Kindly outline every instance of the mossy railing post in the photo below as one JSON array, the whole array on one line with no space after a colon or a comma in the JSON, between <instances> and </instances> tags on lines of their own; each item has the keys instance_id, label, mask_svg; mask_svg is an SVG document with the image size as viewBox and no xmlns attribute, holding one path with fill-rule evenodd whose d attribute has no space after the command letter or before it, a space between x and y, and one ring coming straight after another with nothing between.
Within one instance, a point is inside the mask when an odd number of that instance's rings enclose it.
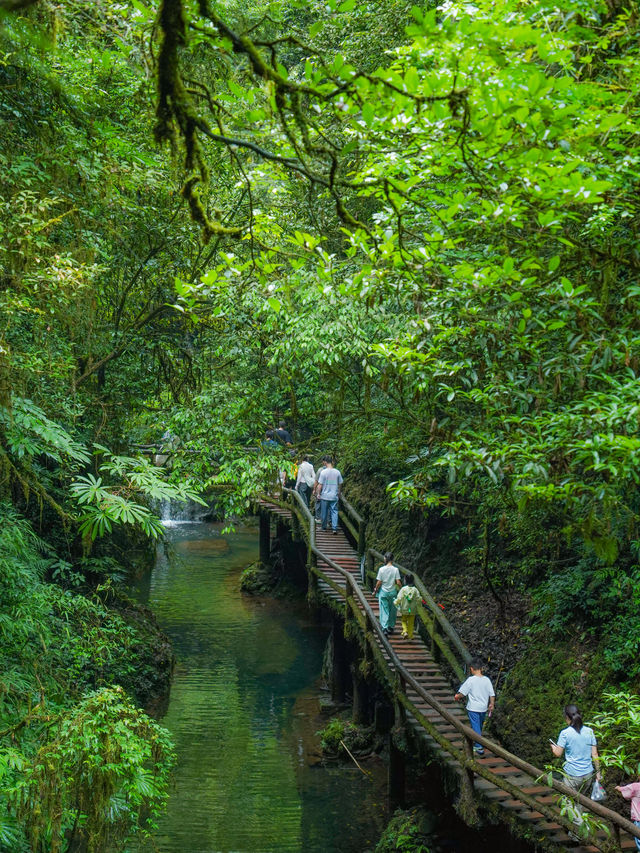
<instances>
[{"instance_id":1,"label":"mossy railing post","mask_svg":"<svg viewBox=\"0 0 640 853\"><path fill-rule=\"evenodd\" d=\"M610 821L609 825L612 831L613 839L615 845L614 849L618 851L622 851L622 844L621 840L620 827Z\"/></svg>"},{"instance_id":2,"label":"mossy railing post","mask_svg":"<svg viewBox=\"0 0 640 853\"><path fill-rule=\"evenodd\" d=\"M465 758L465 762L461 776L461 816L470 824L476 823L477 817L477 806L475 798L474 785L474 778L475 774L471 765L474 759L473 742L471 738L465 735L463 745Z\"/></svg>"},{"instance_id":3,"label":"mossy railing post","mask_svg":"<svg viewBox=\"0 0 640 853\"><path fill-rule=\"evenodd\" d=\"M361 559L365 552L366 548L365 534L366 532L366 523L361 518L358 528L358 543L357 548L358 558Z\"/></svg>"}]
</instances>

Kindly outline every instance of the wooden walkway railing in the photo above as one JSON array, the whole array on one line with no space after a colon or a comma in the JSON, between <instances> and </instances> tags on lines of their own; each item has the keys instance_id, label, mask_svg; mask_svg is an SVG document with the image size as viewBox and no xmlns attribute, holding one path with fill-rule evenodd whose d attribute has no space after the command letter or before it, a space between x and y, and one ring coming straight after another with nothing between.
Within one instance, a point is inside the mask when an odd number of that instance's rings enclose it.
<instances>
[{"instance_id":1,"label":"wooden walkway railing","mask_svg":"<svg viewBox=\"0 0 640 853\"><path fill-rule=\"evenodd\" d=\"M463 679L470 656L457 634L419 579L415 581L426 605L420 609L419 618L430 641L430 649L423 643L384 636L374 609L375 599L365 581L374 577L374 561L383 559L380 553L366 547L364 521L350 504L342 497L340 517L342 528L338 537L317 529L314 517L296 490L282 489L282 499L264 496L260 501L261 508L283 519L292 520L305 539L309 554L308 567L331 602L340 607L346 620L355 620L381 675L409 724L432 745L441 760L456 772L460 780L461 789L470 804L478 797L497 804L501 811L526 823L539 838L572 849L573 853L635 849L635 838L640 838L640 833L633 823L605 806L577 793L543 771L518 757L491 740L476 734L464 721L467 717L453 699L454 690L442 671L441 663L445 661L458 679ZM575 842L569 834L578 831L562 807L559 794L578 802L599 819L599 828ZM473 743L479 741L485 749L485 757L474 756ZM351 546L343 530L348 532L356 547Z\"/></svg>"}]
</instances>

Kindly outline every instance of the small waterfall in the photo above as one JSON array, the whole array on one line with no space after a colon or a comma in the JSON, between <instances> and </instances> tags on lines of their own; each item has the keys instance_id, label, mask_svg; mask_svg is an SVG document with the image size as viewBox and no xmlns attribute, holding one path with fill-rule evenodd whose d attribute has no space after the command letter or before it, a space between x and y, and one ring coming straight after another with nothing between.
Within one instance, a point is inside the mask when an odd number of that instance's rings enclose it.
<instances>
[{"instance_id":1,"label":"small waterfall","mask_svg":"<svg viewBox=\"0 0 640 853\"><path fill-rule=\"evenodd\" d=\"M212 506L203 506L192 501L184 502L175 500L163 499L156 507L156 511L164 526L168 527L185 524L194 524L215 519L215 508Z\"/></svg>"}]
</instances>

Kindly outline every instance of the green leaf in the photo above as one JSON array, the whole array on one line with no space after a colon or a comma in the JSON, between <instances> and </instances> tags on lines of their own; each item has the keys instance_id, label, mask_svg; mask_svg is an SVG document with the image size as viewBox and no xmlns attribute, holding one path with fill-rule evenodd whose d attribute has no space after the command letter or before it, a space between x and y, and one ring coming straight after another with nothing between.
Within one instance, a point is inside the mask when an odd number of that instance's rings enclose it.
<instances>
[{"instance_id":1,"label":"green leaf","mask_svg":"<svg viewBox=\"0 0 640 853\"><path fill-rule=\"evenodd\" d=\"M367 126L371 126L375 113L375 108L373 104L369 102L364 102L362 109L362 118Z\"/></svg>"}]
</instances>

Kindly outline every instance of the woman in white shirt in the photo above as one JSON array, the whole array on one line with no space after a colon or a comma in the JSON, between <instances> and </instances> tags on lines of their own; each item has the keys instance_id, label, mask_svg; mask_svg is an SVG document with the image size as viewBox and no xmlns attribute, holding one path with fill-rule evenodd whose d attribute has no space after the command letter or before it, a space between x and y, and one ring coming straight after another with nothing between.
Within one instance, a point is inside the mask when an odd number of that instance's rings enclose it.
<instances>
[{"instance_id":1,"label":"woman in white shirt","mask_svg":"<svg viewBox=\"0 0 640 853\"><path fill-rule=\"evenodd\" d=\"M396 608L394 601L397 593L401 586L400 574L398 569L393 564L393 556L392 552L387 552L384 557L385 563L378 571L376 584L374 592L378 597L380 610L380 623L385 635L393 634L396 620Z\"/></svg>"}]
</instances>

